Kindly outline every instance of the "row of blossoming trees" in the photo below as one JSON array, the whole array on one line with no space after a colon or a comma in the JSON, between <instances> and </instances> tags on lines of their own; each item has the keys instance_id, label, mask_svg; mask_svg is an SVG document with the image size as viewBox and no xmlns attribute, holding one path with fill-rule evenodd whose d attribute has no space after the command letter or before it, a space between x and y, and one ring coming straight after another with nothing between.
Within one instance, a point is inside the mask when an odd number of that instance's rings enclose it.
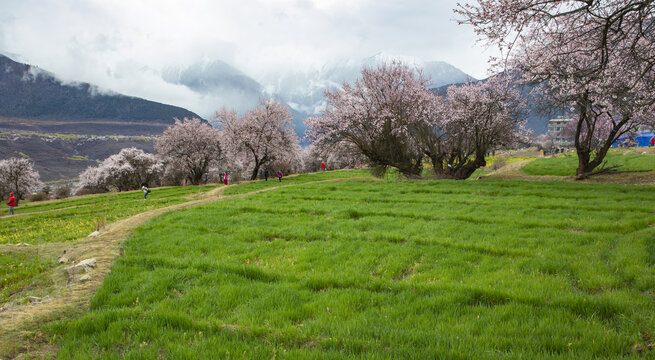
<instances>
[{"instance_id":1,"label":"row of blossoming trees","mask_svg":"<svg viewBox=\"0 0 655 360\"><path fill-rule=\"evenodd\" d=\"M224 109L218 112L215 117L217 128L199 119L176 120L173 126L168 127L155 143L156 154L150 154L135 148L126 148L104 160L100 165L88 168L82 173L77 188L90 192L105 192L114 189L119 191L138 189L143 183L152 186L163 184L171 185L190 184L195 185L212 180L217 180L221 174L228 173L231 179L245 177L254 180L264 168L271 168L271 172L282 170L286 172L299 169L301 162L299 140L292 127L291 122L292 117L288 108L273 100L260 101L259 106L242 116Z\"/></svg>"},{"instance_id":2,"label":"row of blossoming trees","mask_svg":"<svg viewBox=\"0 0 655 360\"><path fill-rule=\"evenodd\" d=\"M473 25L477 33L489 44L498 46L503 56L491 60L496 68L513 77L513 84L536 86L535 94L541 99L540 107L557 114L566 113L572 115L571 130L579 161L576 172L579 179L607 170L603 162L610 147L623 135L633 132L641 125L655 126L655 0L478 0L476 4L459 5L456 11L462 18L461 23ZM372 165L381 170L394 166L407 176L419 176L423 157L429 157L437 176L460 179L468 177L476 168L485 165L484 154L490 149L510 145L526 135L520 120L521 103L517 91L508 85L509 75L497 76L486 82L449 88L446 98L438 98L425 89L426 80L403 64L394 63L375 69L364 70L361 79L338 90L327 93L328 108L322 117L308 119L309 135L319 146L339 148L345 146L357 149Z\"/></svg>"},{"instance_id":3,"label":"row of blossoming trees","mask_svg":"<svg viewBox=\"0 0 655 360\"><path fill-rule=\"evenodd\" d=\"M367 159L372 168L381 174L389 168L395 168L408 177L418 177L422 174L424 160L429 159L438 178L466 179L478 168L486 165L485 154L492 149L514 146L527 139L521 112L524 106L518 91L510 86L510 79L506 76L496 76L486 81L448 87L446 96L438 96L428 88L428 80L422 76L421 72L399 62L392 62L373 69L364 69L360 78L352 84L344 84L342 89L326 92L328 107L322 116L307 119L308 136L316 147L338 149L347 148L356 150Z\"/></svg>"}]
</instances>

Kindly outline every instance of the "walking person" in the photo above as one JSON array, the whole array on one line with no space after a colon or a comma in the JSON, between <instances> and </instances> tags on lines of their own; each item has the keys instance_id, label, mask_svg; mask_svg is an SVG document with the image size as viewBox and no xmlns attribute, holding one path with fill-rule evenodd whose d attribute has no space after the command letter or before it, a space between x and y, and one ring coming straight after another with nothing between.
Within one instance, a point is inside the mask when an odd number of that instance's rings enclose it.
<instances>
[{"instance_id":1,"label":"walking person","mask_svg":"<svg viewBox=\"0 0 655 360\"><path fill-rule=\"evenodd\" d=\"M224 174L224 185L228 185L228 174L226 171Z\"/></svg>"},{"instance_id":2,"label":"walking person","mask_svg":"<svg viewBox=\"0 0 655 360\"><path fill-rule=\"evenodd\" d=\"M277 176L279 180L280 183L283 175L281 171L282 170L278 171Z\"/></svg>"},{"instance_id":3,"label":"walking person","mask_svg":"<svg viewBox=\"0 0 655 360\"><path fill-rule=\"evenodd\" d=\"M147 195L152 191L145 185L147 184L143 184L141 189L144 193L144 199L148 200L147 199Z\"/></svg>"},{"instance_id":4,"label":"walking person","mask_svg":"<svg viewBox=\"0 0 655 360\"><path fill-rule=\"evenodd\" d=\"M321 162L321 171L326 171L326 167L325 162Z\"/></svg>"},{"instance_id":5,"label":"walking person","mask_svg":"<svg viewBox=\"0 0 655 360\"><path fill-rule=\"evenodd\" d=\"M14 215L14 208L16 203L15 198L13 192L10 192L10 194L9 199L7 203L9 211L9 215Z\"/></svg>"},{"instance_id":6,"label":"walking person","mask_svg":"<svg viewBox=\"0 0 655 360\"><path fill-rule=\"evenodd\" d=\"M264 173L265 179L265 181L267 181L269 176L269 170L267 169L266 168Z\"/></svg>"}]
</instances>

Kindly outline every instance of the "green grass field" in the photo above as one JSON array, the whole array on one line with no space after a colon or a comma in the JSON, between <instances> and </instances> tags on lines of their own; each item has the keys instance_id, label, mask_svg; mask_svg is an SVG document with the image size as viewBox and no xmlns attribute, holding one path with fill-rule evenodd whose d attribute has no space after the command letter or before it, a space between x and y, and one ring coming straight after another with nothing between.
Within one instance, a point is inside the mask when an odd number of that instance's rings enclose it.
<instances>
[{"instance_id":1,"label":"green grass field","mask_svg":"<svg viewBox=\"0 0 655 360\"><path fill-rule=\"evenodd\" d=\"M36 202L32 203L21 201L15 209L16 216L4 216L0 217L0 244L7 244L28 243L33 245L48 242L57 242L74 240L87 235L95 230L99 224L110 223L146 211L189 201L186 197L213 189L216 185L196 187L168 187L154 189L146 202L143 198L143 193L139 191L123 192L71 198L58 201ZM0 208L3 216L7 211L6 204Z\"/></svg>"},{"instance_id":2,"label":"green grass field","mask_svg":"<svg viewBox=\"0 0 655 360\"><path fill-rule=\"evenodd\" d=\"M288 177L284 176L280 182L276 176L269 177L268 181L261 181L247 182L234 187L230 187L224 191L224 195L231 195L244 194L280 186L290 186L304 184L308 182L325 181L339 179L359 177L364 178L374 178L368 170L341 170L339 171L333 171L313 173L304 174L300 174Z\"/></svg>"},{"instance_id":3,"label":"green grass field","mask_svg":"<svg viewBox=\"0 0 655 360\"><path fill-rule=\"evenodd\" d=\"M646 350L655 328L655 215L650 204L655 203L653 188L549 182L474 181L351 181L312 183L291 176L282 183L291 186L168 213L139 228L124 245L125 251L91 302L91 310L81 317L56 323L50 330L57 338L60 359L157 359L262 358L363 359L431 358L483 359L515 358L580 359L638 357L632 346L642 345L647 356L655 356ZM229 193L246 193L280 184L260 182L232 188Z\"/></svg>"},{"instance_id":4,"label":"green grass field","mask_svg":"<svg viewBox=\"0 0 655 360\"><path fill-rule=\"evenodd\" d=\"M202 186L200 187L171 187L154 189L147 201L143 199L143 192L137 191L105 194L81 197L74 197L58 201L36 202L32 203L21 201L15 211L17 216L4 216L0 217L0 244L30 244L31 247L0 249L0 304L8 301L11 294L45 280L39 278L41 274L57 265L55 261L42 258L34 245L53 243L71 242L83 238L101 226L149 210L189 201L188 196L213 189L216 186ZM2 215L7 211L6 205L0 208Z\"/></svg>"},{"instance_id":5,"label":"green grass field","mask_svg":"<svg viewBox=\"0 0 655 360\"><path fill-rule=\"evenodd\" d=\"M567 176L575 175L578 164L578 157L573 153L568 153L564 156L562 155L551 158L543 158L532 161L521 168L521 172L530 175L544 175ZM655 171L655 155L646 155L614 151L609 153L606 157L607 167L621 165L617 170L622 171Z\"/></svg>"}]
</instances>

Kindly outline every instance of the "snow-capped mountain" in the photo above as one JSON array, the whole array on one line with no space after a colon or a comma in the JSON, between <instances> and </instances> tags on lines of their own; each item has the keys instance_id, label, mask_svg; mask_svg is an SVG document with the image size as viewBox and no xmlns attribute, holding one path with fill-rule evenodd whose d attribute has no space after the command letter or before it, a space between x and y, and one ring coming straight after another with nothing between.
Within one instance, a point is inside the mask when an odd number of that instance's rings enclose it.
<instances>
[{"instance_id":1,"label":"snow-capped mountain","mask_svg":"<svg viewBox=\"0 0 655 360\"><path fill-rule=\"evenodd\" d=\"M284 72L269 72L252 76L220 60L203 60L185 68L177 67L169 67L162 72L162 78L170 83L183 85L202 96L211 96L217 99L216 109L226 107L242 113L256 106L258 99L272 97L289 106L294 114L294 125L298 134L302 136L305 130L304 119L310 116L318 114L327 107L324 97L325 90L340 88L344 82L352 82L359 77L363 68L373 68L379 65L397 60L423 71L423 75L431 80L431 87L438 87L449 84L467 82L473 78L448 63L436 61L426 61L416 58L380 53L373 56L357 60L349 59L330 62L318 68L301 70L297 69Z\"/></svg>"},{"instance_id":2,"label":"snow-capped mountain","mask_svg":"<svg viewBox=\"0 0 655 360\"><path fill-rule=\"evenodd\" d=\"M345 60L328 63L319 68L307 71L297 71L282 73L271 73L260 76L257 80L262 84L266 94L273 96L286 103L295 110L310 115L320 113L325 107L324 90L338 88L345 82L351 82L360 76L362 68L373 68L379 65L397 60L423 71L423 75L431 80L431 87L438 87L449 84L466 82L474 79L455 67L447 63L438 61L426 61L416 58L394 55L386 53L379 53L374 56L368 57L358 61L352 60Z\"/></svg>"}]
</instances>

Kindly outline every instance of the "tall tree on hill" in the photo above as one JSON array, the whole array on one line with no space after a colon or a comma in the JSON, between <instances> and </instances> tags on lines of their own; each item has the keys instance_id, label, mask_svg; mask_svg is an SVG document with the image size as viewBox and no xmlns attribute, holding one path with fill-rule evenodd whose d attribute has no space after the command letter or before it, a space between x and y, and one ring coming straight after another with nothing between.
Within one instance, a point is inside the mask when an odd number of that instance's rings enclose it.
<instances>
[{"instance_id":1,"label":"tall tree on hill","mask_svg":"<svg viewBox=\"0 0 655 360\"><path fill-rule=\"evenodd\" d=\"M216 163L222 154L219 131L207 123L196 118L192 119L185 118L183 121L176 119L175 124L168 127L160 137L156 140L155 147L158 155L168 162L168 166L177 166L182 169L186 175L186 178L191 184L196 185L200 184L212 163Z\"/></svg>"},{"instance_id":2,"label":"tall tree on hill","mask_svg":"<svg viewBox=\"0 0 655 360\"><path fill-rule=\"evenodd\" d=\"M655 0L597 0L478 0L476 5L460 5L455 11L465 19L460 22L473 25L477 33L489 43L498 45L504 54L502 59L495 59L496 64L520 71L524 83L540 84L546 99L552 107L575 113L575 131L574 140L579 162L576 172L579 179L605 170L595 170L603 161L611 145L620 137L643 123L652 122L655 109ZM597 141L598 127L603 127L607 119L610 127L602 141Z\"/></svg>"},{"instance_id":3,"label":"tall tree on hill","mask_svg":"<svg viewBox=\"0 0 655 360\"><path fill-rule=\"evenodd\" d=\"M261 100L258 107L249 111L243 116L238 116L235 112L223 109L215 114L220 129L222 142L228 155L242 159L243 167L250 170L250 179L255 180L261 168L276 161L299 157L300 151L299 140L291 124L292 116L288 108L275 100Z\"/></svg>"},{"instance_id":4,"label":"tall tree on hill","mask_svg":"<svg viewBox=\"0 0 655 360\"><path fill-rule=\"evenodd\" d=\"M10 159L0 160L0 194L2 198L6 198L10 192L14 193L16 200L16 204L33 190L41 186L42 184L39 179L39 174L33 168L32 162L27 159L19 158L8 158Z\"/></svg>"},{"instance_id":5,"label":"tall tree on hill","mask_svg":"<svg viewBox=\"0 0 655 360\"><path fill-rule=\"evenodd\" d=\"M404 175L410 177L421 176L424 151L416 130L439 125L437 97L427 89L428 80L408 66L395 61L390 64L383 64L373 69L363 69L361 76L352 84L344 83L342 89L333 91L325 91L328 107L321 116L307 119L306 123L308 127L307 135L316 146L326 148L343 144L353 145L365 156L373 167L382 171L394 166Z\"/></svg>"}]
</instances>

